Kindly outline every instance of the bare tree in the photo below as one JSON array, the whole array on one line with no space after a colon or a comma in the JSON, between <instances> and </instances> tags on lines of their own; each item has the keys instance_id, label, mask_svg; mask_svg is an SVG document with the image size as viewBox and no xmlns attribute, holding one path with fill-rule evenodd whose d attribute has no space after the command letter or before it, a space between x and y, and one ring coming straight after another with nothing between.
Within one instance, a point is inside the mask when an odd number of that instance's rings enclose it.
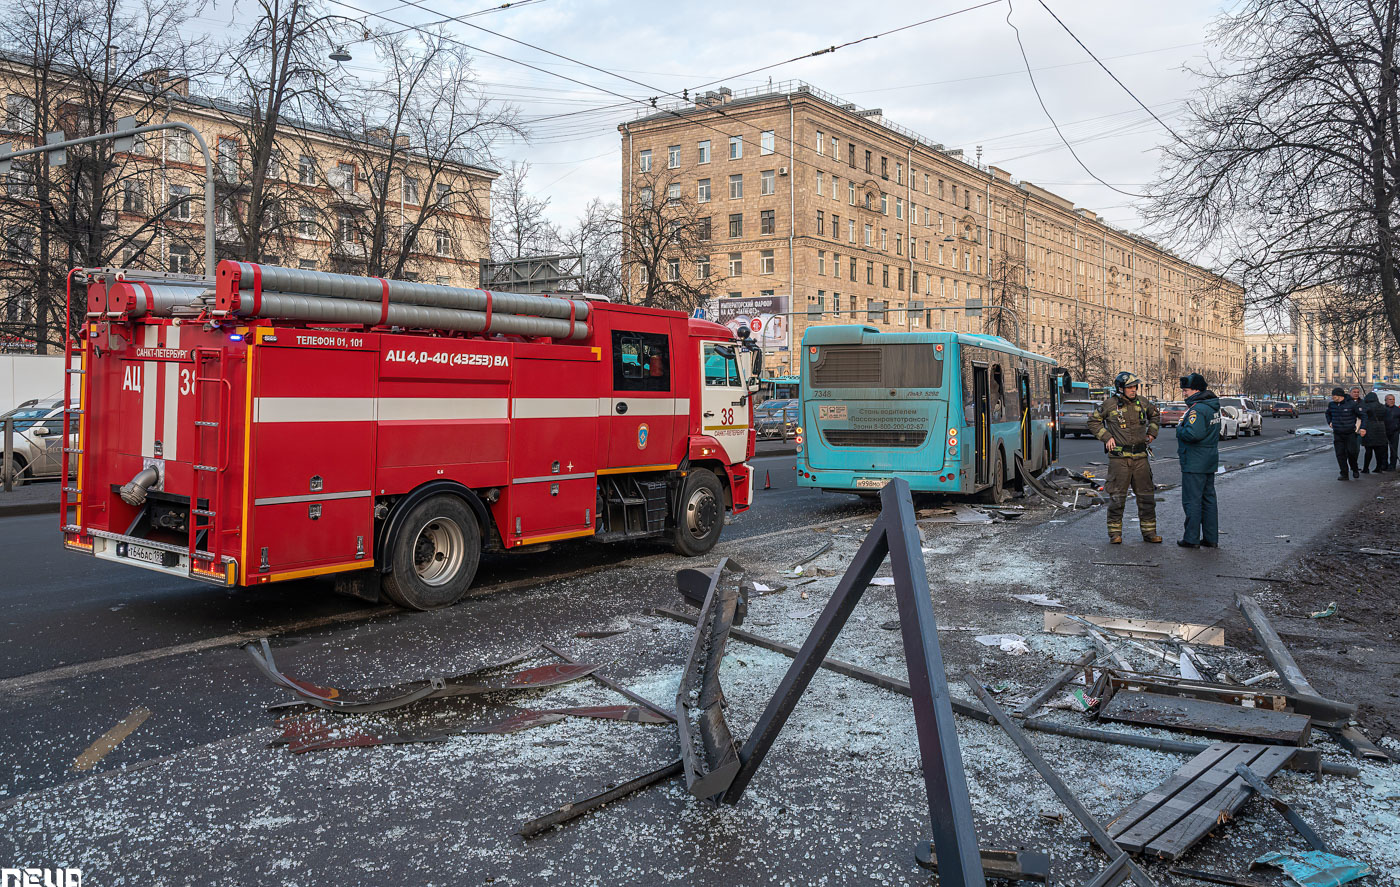
<instances>
[{"instance_id":1,"label":"bare tree","mask_svg":"<svg viewBox=\"0 0 1400 887\"><path fill-rule=\"evenodd\" d=\"M1252 355L1248 360L1243 376L1241 388L1247 394L1257 397L1280 397L1296 395L1304 386L1292 361L1285 354L1274 354L1263 360Z\"/></svg>"},{"instance_id":2,"label":"bare tree","mask_svg":"<svg viewBox=\"0 0 1400 887\"><path fill-rule=\"evenodd\" d=\"M991 255L989 262L989 304L997 308L990 312L986 322L986 331L1004 338L1015 339L1019 333L1021 345L1029 340L1029 329L1017 327L1030 323L1021 310L1028 296L1028 273L1024 252L1017 254L1001 249Z\"/></svg>"},{"instance_id":3,"label":"bare tree","mask_svg":"<svg viewBox=\"0 0 1400 887\"><path fill-rule=\"evenodd\" d=\"M252 0L253 18L247 30L224 49L221 76L226 86L224 100L215 104L225 128L237 134L234 138L221 138L215 147L220 185L219 239L226 257L258 262L289 253L295 236L328 236L326 213L306 186L315 186L325 177L317 159L324 153L311 148L311 125L334 118L338 102L336 82L327 60L328 52L347 32L346 18L328 13L317 0Z\"/></svg>"},{"instance_id":4,"label":"bare tree","mask_svg":"<svg viewBox=\"0 0 1400 887\"><path fill-rule=\"evenodd\" d=\"M561 235L561 247L564 252L579 255L582 261L582 276L579 286L581 292L619 298L623 292L622 282L620 209L620 205L595 198L590 200L574 227Z\"/></svg>"},{"instance_id":5,"label":"bare tree","mask_svg":"<svg viewBox=\"0 0 1400 887\"><path fill-rule=\"evenodd\" d=\"M490 100L479 85L469 54L457 43L437 34L410 40L401 34L377 39L375 46L386 72L353 103L346 103L338 113L351 144L351 155L368 189L368 207L350 215L365 247L365 274L386 277L402 277L418 273L424 254L464 262L482 259L475 245L485 240L487 219L491 218L491 190L478 188L463 171L487 158L492 140L505 133L520 133L515 107Z\"/></svg>"},{"instance_id":6,"label":"bare tree","mask_svg":"<svg viewBox=\"0 0 1400 887\"><path fill-rule=\"evenodd\" d=\"M20 146L42 143L47 132L61 130L68 138L111 131L120 117L131 115L143 123L155 118L192 66L192 55L180 33L187 16L200 8L172 0L76 0L67 4L13 0L0 9L0 46L5 52L10 93L6 98L4 130ZM62 344L74 318L64 318L65 280L70 267L114 264L146 255L158 237L170 234L165 225L168 207L146 207L157 176L158 161L146 153L151 143L143 140L130 152L116 153L112 142L100 142L67 150L67 163L55 167L46 156L20 159L8 175L0 199L0 229L4 235L4 252L0 259L0 287L6 298L0 331L7 339L29 341L40 354Z\"/></svg>"},{"instance_id":7,"label":"bare tree","mask_svg":"<svg viewBox=\"0 0 1400 887\"><path fill-rule=\"evenodd\" d=\"M1064 330L1060 340L1053 349L1053 355L1061 365L1069 369L1076 381L1103 380L1111 376L1112 356L1107 339L1102 329L1094 324L1085 312L1079 312Z\"/></svg>"},{"instance_id":8,"label":"bare tree","mask_svg":"<svg viewBox=\"0 0 1400 887\"><path fill-rule=\"evenodd\" d=\"M1294 294L1315 287L1325 294L1328 314L1352 326L1371 320L1384 325L1392 342L1400 340L1400 275L1397 271L1396 203L1400 190L1400 68L1395 57L1400 36L1400 0L1246 0L1216 21L1208 65L1198 73L1207 82L1190 104L1182 141L1170 145L1150 213L1171 241L1185 248L1216 251L1257 308L1283 308Z\"/></svg>"},{"instance_id":9,"label":"bare tree","mask_svg":"<svg viewBox=\"0 0 1400 887\"><path fill-rule=\"evenodd\" d=\"M550 200L530 193L526 186L530 165L526 162L512 162L497 181L493 190L491 237L491 258L497 262L554 252L558 248L559 236L546 216Z\"/></svg>"},{"instance_id":10,"label":"bare tree","mask_svg":"<svg viewBox=\"0 0 1400 887\"><path fill-rule=\"evenodd\" d=\"M639 174L629 203L622 207L618 222L624 278L632 284L628 287L631 303L645 306L692 310L718 295L717 278L710 270L711 219L677 178L666 169Z\"/></svg>"}]
</instances>

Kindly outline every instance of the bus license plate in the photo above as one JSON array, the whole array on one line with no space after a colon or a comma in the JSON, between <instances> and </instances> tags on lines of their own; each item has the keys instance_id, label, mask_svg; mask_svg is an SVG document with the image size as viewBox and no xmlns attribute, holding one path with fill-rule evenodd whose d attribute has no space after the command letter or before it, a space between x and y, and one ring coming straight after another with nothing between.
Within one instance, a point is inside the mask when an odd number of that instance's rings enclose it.
<instances>
[{"instance_id":1,"label":"bus license plate","mask_svg":"<svg viewBox=\"0 0 1400 887\"><path fill-rule=\"evenodd\" d=\"M856 488L861 489L880 489L889 483L889 478L858 478L856 481Z\"/></svg>"},{"instance_id":2,"label":"bus license plate","mask_svg":"<svg viewBox=\"0 0 1400 887\"><path fill-rule=\"evenodd\" d=\"M128 544L126 550L126 557L161 566L170 566L171 554L165 551Z\"/></svg>"},{"instance_id":3,"label":"bus license plate","mask_svg":"<svg viewBox=\"0 0 1400 887\"><path fill-rule=\"evenodd\" d=\"M837 405L823 405L819 406L819 411L818 418L823 421L830 420L839 420L843 421L847 419L847 407L844 403Z\"/></svg>"}]
</instances>

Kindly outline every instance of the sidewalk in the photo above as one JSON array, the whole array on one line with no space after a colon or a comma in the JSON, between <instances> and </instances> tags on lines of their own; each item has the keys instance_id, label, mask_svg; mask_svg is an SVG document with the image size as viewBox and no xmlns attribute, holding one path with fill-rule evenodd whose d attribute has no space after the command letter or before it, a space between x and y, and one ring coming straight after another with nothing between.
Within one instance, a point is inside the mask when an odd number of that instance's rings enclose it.
<instances>
[{"instance_id":1,"label":"sidewalk","mask_svg":"<svg viewBox=\"0 0 1400 887\"><path fill-rule=\"evenodd\" d=\"M23 486L16 486L12 492L6 493L0 490L0 518L14 516L53 513L58 512L60 485L55 479L31 482Z\"/></svg>"}]
</instances>

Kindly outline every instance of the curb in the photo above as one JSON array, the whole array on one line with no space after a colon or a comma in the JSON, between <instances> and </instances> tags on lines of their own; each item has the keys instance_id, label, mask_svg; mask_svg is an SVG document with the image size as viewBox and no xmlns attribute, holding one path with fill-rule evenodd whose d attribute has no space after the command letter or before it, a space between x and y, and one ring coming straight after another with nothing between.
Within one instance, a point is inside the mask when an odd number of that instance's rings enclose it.
<instances>
[{"instance_id":1,"label":"curb","mask_svg":"<svg viewBox=\"0 0 1400 887\"><path fill-rule=\"evenodd\" d=\"M16 516L25 516L41 514L57 514L59 506L59 502L32 502L4 505L0 505L0 518Z\"/></svg>"}]
</instances>

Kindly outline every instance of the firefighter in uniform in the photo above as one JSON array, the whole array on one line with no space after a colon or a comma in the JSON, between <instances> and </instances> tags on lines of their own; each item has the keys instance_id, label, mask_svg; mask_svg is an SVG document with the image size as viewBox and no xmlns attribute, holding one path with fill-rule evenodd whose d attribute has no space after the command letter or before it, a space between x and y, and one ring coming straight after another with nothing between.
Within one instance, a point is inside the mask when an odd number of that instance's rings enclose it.
<instances>
[{"instance_id":1,"label":"firefighter in uniform","mask_svg":"<svg viewBox=\"0 0 1400 887\"><path fill-rule=\"evenodd\" d=\"M1088 421L1088 430L1103 443L1110 459L1106 488L1110 496L1107 524L1111 544L1122 543L1122 521L1129 487L1137 498L1140 526L1144 542L1161 543L1162 537L1157 534L1155 512L1155 488L1148 456L1148 448L1160 431L1160 414L1156 405L1139 396L1140 378L1129 372L1120 372L1114 380L1115 391L1093 412Z\"/></svg>"}]
</instances>

